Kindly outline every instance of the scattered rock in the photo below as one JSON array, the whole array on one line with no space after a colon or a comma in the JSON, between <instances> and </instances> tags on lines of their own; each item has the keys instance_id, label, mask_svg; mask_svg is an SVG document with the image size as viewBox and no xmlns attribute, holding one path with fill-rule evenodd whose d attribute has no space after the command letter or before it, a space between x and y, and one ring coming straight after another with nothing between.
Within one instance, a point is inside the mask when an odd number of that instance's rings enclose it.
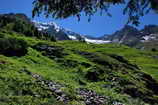
<instances>
[{"instance_id":1,"label":"scattered rock","mask_svg":"<svg viewBox=\"0 0 158 105\"><path fill-rule=\"evenodd\" d=\"M8 64L8 62L3 60L0 60L0 64L4 65L2 64Z\"/></svg>"},{"instance_id":2,"label":"scattered rock","mask_svg":"<svg viewBox=\"0 0 158 105\"><path fill-rule=\"evenodd\" d=\"M65 102L66 103L70 101L72 99L64 93L61 89L62 88L64 88L64 86L58 83L51 81L46 80L41 76L37 74L35 74L31 72L26 69L22 69L21 71L26 73L30 75L34 78L35 78L37 82L41 84L43 86L47 88L51 91L54 96L55 94L56 99L59 101ZM95 92L91 90L85 89L77 89L77 94L82 97L83 97L83 100L86 105L102 105L106 103L107 97L100 95Z\"/></svg>"},{"instance_id":3,"label":"scattered rock","mask_svg":"<svg viewBox=\"0 0 158 105\"><path fill-rule=\"evenodd\" d=\"M104 96L100 95L95 92L91 90L83 89L78 89L78 93L82 98L83 96L83 101L84 101L86 105L102 105L106 103L107 98Z\"/></svg>"},{"instance_id":4,"label":"scattered rock","mask_svg":"<svg viewBox=\"0 0 158 105\"><path fill-rule=\"evenodd\" d=\"M153 56L153 58L158 59L158 54L157 56Z\"/></svg>"},{"instance_id":5,"label":"scattered rock","mask_svg":"<svg viewBox=\"0 0 158 105\"><path fill-rule=\"evenodd\" d=\"M116 102L118 101L114 102L113 101L113 105L126 105L120 102Z\"/></svg>"},{"instance_id":6,"label":"scattered rock","mask_svg":"<svg viewBox=\"0 0 158 105\"><path fill-rule=\"evenodd\" d=\"M64 87L64 86L58 83L51 81L46 80L41 76L37 74L35 74L25 69L23 69L22 72L24 72L30 75L34 78L35 78L37 82L41 84L43 86L49 89L52 93L53 94L55 94L56 99L63 102L67 102L70 101L70 98L60 89Z\"/></svg>"},{"instance_id":7,"label":"scattered rock","mask_svg":"<svg viewBox=\"0 0 158 105\"><path fill-rule=\"evenodd\" d=\"M35 49L39 51L41 51L44 56L48 56L48 57L53 59L57 58L61 58L66 55L68 55L62 51L64 50L62 47L58 46L53 46L45 44L40 43L32 47Z\"/></svg>"}]
</instances>

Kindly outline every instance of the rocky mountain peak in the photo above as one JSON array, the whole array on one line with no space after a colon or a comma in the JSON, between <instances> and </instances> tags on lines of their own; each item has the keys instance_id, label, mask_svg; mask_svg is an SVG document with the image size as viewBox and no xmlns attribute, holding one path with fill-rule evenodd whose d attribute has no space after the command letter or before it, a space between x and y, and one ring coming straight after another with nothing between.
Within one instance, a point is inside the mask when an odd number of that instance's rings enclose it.
<instances>
[{"instance_id":1,"label":"rocky mountain peak","mask_svg":"<svg viewBox=\"0 0 158 105\"><path fill-rule=\"evenodd\" d=\"M125 30L130 29L135 30L133 29L138 30L136 28L130 25L126 25L123 27L124 30L127 29Z\"/></svg>"},{"instance_id":2,"label":"rocky mountain peak","mask_svg":"<svg viewBox=\"0 0 158 105\"><path fill-rule=\"evenodd\" d=\"M54 22L45 23L34 21L33 21L35 25L38 29L39 31L43 31L49 33L51 35L56 36L54 37L58 40L71 40L82 41L86 41L88 43L95 43L97 44L108 43L111 41L106 41L102 39L91 37L87 36L89 35L84 35L74 32L69 29L66 29L59 26Z\"/></svg>"},{"instance_id":3,"label":"rocky mountain peak","mask_svg":"<svg viewBox=\"0 0 158 105\"><path fill-rule=\"evenodd\" d=\"M153 46L157 44L158 40L158 26L156 25L146 25L142 30L138 30L138 29L134 27L129 25L125 25L123 28L118 31L117 30L114 34L110 35L104 37L104 40L109 40L113 43L119 43L127 45L131 47L135 47L139 46L139 48L144 47L144 45L150 45L145 43L151 43L149 44Z\"/></svg>"},{"instance_id":4,"label":"rocky mountain peak","mask_svg":"<svg viewBox=\"0 0 158 105\"><path fill-rule=\"evenodd\" d=\"M125 32L129 33L138 32L138 29L134 27L129 25L125 25L119 32Z\"/></svg>"},{"instance_id":5,"label":"rocky mountain peak","mask_svg":"<svg viewBox=\"0 0 158 105\"><path fill-rule=\"evenodd\" d=\"M156 25L147 25L144 27L145 28L140 31L144 34L154 34L158 33L158 26Z\"/></svg>"}]
</instances>

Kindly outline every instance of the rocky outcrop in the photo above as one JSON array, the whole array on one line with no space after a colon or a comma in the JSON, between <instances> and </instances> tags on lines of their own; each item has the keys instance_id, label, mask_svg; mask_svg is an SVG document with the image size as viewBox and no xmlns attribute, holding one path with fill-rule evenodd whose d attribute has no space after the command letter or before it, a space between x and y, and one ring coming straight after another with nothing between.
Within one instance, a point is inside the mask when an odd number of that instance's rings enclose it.
<instances>
[{"instance_id":1,"label":"rocky outcrop","mask_svg":"<svg viewBox=\"0 0 158 105\"><path fill-rule=\"evenodd\" d=\"M32 47L35 49L41 52L43 52L41 53L45 56L49 56L48 57L53 59L57 58L61 58L66 55L68 55L62 51L65 50L61 47L57 46L52 46L45 44L40 43Z\"/></svg>"},{"instance_id":2,"label":"rocky outcrop","mask_svg":"<svg viewBox=\"0 0 158 105\"><path fill-rule=\"evenodd\" d=\"M102 96L91 90L83 89L78 89L78 94L83 97L83 99L86 105L101 105L105 104L108 98L104 96Z\"/></svg>"},{"instance_id":3,"label":"rocky outcrop","mask_svg":"<svg viewBox=\"0 0 158 105\"><path fill-rule=\"evenodd\" d=\"M70 100L70 97L67 96L62 90L62 89L64 86L58 83L44 79L43 77L37 74L31 72L26 69L22 69L21 71L27 73L29 75L31 75L35 80L36 78L36 82L37 82L43 86L48 89L52 92L52 95L54 95L58 101L67 102Z\"/></svg>"},{"instance_id":4,"label":"rocky outcrop","mask_svg":"<svg viewBox=\"0 0 158 105\"><path fill-rule=\"evenodd\" d=\"M44 87L48 89L53 93L51 94L55 96L57 100L62 102L67 103L71 100L72 100L70 96L69 98L69 94L68 96L63 90L62 92L62 88L65 88L65 86L59 83L52 81L44 79L43 77L37 74L31 72L24 68L25 69L20 70L23 72L27 74L32 76L35 80L36 78L36 82L37 82L43 86ZM95 92L91 90L85 89L79 88L81 89L77 89L76 91L77 95L79 95L81 98L82 96L81 101L82 101L87 105L102 105L106 103L108 99L109 98L98 94ZM117 104L112 104L115 105ZM123 105L122 103L121 105Z\"/></svg>"}]
</instances>

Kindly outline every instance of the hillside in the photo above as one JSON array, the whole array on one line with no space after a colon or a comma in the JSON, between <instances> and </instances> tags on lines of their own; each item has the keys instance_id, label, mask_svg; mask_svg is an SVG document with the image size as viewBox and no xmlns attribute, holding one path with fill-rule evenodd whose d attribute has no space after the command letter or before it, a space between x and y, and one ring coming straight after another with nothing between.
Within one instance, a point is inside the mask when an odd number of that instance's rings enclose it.
<instances>
[{"instance_id":1,"label":"hillside","mask_svg":"<svg viewBox=\"0 0 158 105\"><path fill-rule=\"evenodd\" d=\"M12 13L8 14L0 14L0 29L4 29L10 31L12 31L23 34L26 36L33 37L39 38L37 39L50 40L55 41L55 38L51 35L49 33L38 31L38 28L36 28L32 21L24 14L15 14Z\"/></svg>"},{"instance_id":2,"label":"hillside","mask_svg":"<svg viewBox=\"0 0 158 105\"><path fill-rule=\"evenodd\" d=\"M41 33L33 26L36 29L32 33L36 32L39 33L38 35L25 33L25 31L21 31L19 32L13 29L15 25L14 21L9 22L0 28L0 97L0 105L69 105L158 105L158 59L158 51L156 50L150 51L140 50L123 45L119 44L95 44L76 41L54 41L49 37L42 36L47 33ZM24 27L30 32L28 23ZM11 27L9 31L7 26ZM23 22L23 19L18 21Z\"/></svg>"},{"instance_id":3,"label":"hillside","mask_svg":"<svg viewBox=\"0 0 158 105\"><path fill-rule=\"evenodd\" d=\"M121 45L121 46L114 44L103 44L99 45L93 44L88 44L80 42L66 41L51 42L29 37L13 32L8 32L4 30L0 32L1 37L0 41L6 46L11 42L15 44L10 45L11 47L6 48L1 51L0 60L0 92L1 104L6 104L10 103L14 105L20 104L24 105L28 105L29 103L33 105L45 104L49 105L56 104L62 105L62 101L68 104L76 105L80 104L93 105L100 105L104 104L119 105L114 103L122 103L126 105L139 105L145 103L154 104L158 104L158 95L157 91L158 87L158 75L157 71L158 69L157 60L158 62L157 56L158 52L149 52L141 51L134 49ZM18 45L19 41L21 42L25 42L24 45L27 44L24 48L21 44L16 47L16 42ZM18 54L21 50L26 52L21 55L13 55L12 53ZM7 43L2 40L7 40L11 38L13 39ZM13 52L8 54L8 50L9 51ZM1 49L5 47L2 45Z\"/></svg>"}]
</instances>

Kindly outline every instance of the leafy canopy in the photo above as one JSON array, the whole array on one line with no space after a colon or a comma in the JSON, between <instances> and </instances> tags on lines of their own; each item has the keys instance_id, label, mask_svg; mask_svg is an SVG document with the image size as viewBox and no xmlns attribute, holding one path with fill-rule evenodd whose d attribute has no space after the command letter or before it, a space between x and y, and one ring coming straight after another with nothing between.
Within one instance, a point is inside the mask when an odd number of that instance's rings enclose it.
<instances>
[{"instance_id":1,"label":"leafy canopy","mask_svg":"<svg viewBox=\"0 0 158 105\"><path fill-rule=\"evenodd\" d=\"M75 16L80 20L81 13L85 13L85 15L89 17L88 20L90 21L92 15L94 15L97 11L101 11L101 13L105 12L108 16L112 16L111 15L108 11L108 9L111 5L115 5L124 4L125 6L123 13L129 16L128 20L128 24L130 22L133 24L138 25L139 23L139 18L150 11L151 10L157 11L158 9L158 0L34 0L33 5L34 3L33 13L33 17L37 15L38 16L43 13L47 17L51 16L52 17L58 19L58 18L61 19L67 18L71 16Z\"/></svg>"}]
</instances>

